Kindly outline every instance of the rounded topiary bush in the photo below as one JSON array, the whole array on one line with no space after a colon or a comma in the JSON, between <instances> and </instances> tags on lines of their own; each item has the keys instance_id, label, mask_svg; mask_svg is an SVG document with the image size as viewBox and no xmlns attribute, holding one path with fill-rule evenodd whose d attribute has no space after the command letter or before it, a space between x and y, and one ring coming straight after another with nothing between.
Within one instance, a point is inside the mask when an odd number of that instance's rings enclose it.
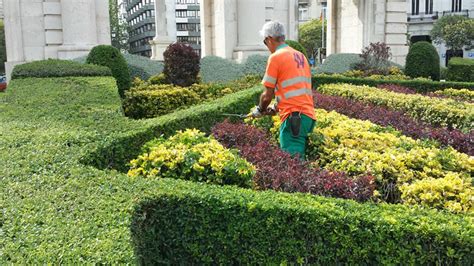
<instances>
[{"instance_id":1,"label":"rounded topiary bush","mask_svg":"<svg viewBox=\"0 0 474 266\"><path fill-rule=\"evenodd\" d=\"M128 90L131 86L131 76L126 61L118 49L114 47L107 45L100 45L93 48L89 54L86 60L86 64L92 64L110 67L112 74L116 80L120 96L123 97L126 90Z\"/></svg>"},{"instance_id":2,"label":"rounded topiary bush","mask_svg":"<svg viewBox=\"0 0 474 266\"><path fill-rule=\"evenodd\" d=\"M175 85L186 87L198 82L198 76L200 69L200 58L198 54L188 45L183 43L176 43L169 45L164 54L164 68L163 72L165 76L167 81Z\"/></svg>"},{"instance_id":3,"label":"rounded topiary bush","mask_svg":"<svg viewBox=\"0 0 474 266\"><path fill-rule=\"evenodd\" d=\"M434 46L430 42L420 41L422 42L417 42L410 46L409 52L406 59L405 74L413 78L421 77L430 78L434 80L440 80L440 61L439 56Z\"/></svg>"},{"instance_id":4,"label":"rounded topiary bush","mask_svg":"<svg viewBox=\"0 0 474 266\"><path fill-rule=\"evenodd\" d=\"M294 49L304 54L307 59L308 57L306 50L299 42L292 40L286 40L285 43Z\"/></svg>"}]
</instances>

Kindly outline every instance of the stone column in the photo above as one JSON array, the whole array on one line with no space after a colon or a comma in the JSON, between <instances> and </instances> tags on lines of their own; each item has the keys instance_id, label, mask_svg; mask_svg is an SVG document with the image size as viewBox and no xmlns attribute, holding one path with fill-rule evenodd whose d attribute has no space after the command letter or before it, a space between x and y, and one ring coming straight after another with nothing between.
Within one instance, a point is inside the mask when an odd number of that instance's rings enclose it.
<instances>
[{"instance_id":1,"label":"stone column","mask_svg":"<svg viewBox=\"0 0 474 266\"><path fill-rule=\"evenodd\" d=\"M4 19L5 27L5 36L7 52L7 61L5 65L6 69L7 76L7 80L10 80L10 75L12 70L15 65L23 63L25 61L24 48L22 34L22 27L21 14L20 1L8 0L4 2L5 21Z\"/></svg>"},{"instance_id":2,"label":"stone column","mask_svg":"<svg viewBox=\"0 0 474 266\"><path fill-rule=\"evenodd\" d=\"M176 41L176 33L175 4L175 0L155 0L155 22L156 34L154 39L150 43L152 50L152 60L164 61L163 54L167 47L172 43Z\"/></svg>"},{"instance_id":3,"label":"stone column","mask_svg":"<svg viewBox=\"0 0 474 266\"><path fill-rule=\"evenodd\" d=\"M87 55L92 47L98 44L96 5L95 0L61 0L63 31L63 45L59 48L58 55L59 59L70 59L82 56Z\"/></svg>"}]
</instances>

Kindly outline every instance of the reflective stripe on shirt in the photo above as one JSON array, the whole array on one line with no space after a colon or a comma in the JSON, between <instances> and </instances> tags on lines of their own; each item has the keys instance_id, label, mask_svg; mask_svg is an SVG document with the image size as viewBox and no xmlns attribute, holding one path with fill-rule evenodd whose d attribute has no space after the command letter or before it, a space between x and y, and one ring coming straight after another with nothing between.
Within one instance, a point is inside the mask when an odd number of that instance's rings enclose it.
<instances>
[{"instance_id":1,"label":"reflective stripe on shirt","mask_svg":"<svg viewBox=\"0 0 474 266\"><path fill-rule=\"evenodd\" d=\"M311 79L312 78L303 76L300 76L293 78L283 81L281 85L282 85L282 88L285 88L290 86L296 84L304 82L309 82L307 83L311 84Z\"/></svg>"},{"instance_id":2,"label":"reflective stripe on shirt","mask_svg":"<svg viewBox=\"0 0 474 266\"><path fill-rule=\"evenodd\" d=\"M292 90L284 94L285 99L289 99L295 97L303 95L312 95L312 91L311 89L303 88L299 88L301 89Z\"/></svg>"}]
</instances>

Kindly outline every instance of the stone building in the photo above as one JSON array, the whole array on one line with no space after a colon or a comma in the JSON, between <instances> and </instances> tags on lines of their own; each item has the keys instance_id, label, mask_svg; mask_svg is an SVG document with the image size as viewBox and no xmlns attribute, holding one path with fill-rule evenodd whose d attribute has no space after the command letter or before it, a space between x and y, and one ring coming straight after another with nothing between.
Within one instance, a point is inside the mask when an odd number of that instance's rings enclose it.
<instances>
[{"instance_id":1,"label":"stone building","mask_svg":"<svg viewBox=\"0 0 474 266\"><path fill-rule=\"evenodd\" d=\"M111 44L108 5L108 1L100 0L51 0L47 1L29 0L4 0L5 30L7 53L7 60L6 67L8 78L14 65L37 60L50 59L70 59L80 57L88 54L92 47L101 44Z\"/></svg>"},{"instance_id":2,"label":"stone building","mask_svg":"<svg viewBox=\"0 0 474 266\"><path fill-rule=\"evenodd\" d=\"M201 20L202 56L212 55L234 60L240 62L246 59L250 54L268 54L268 50L264 45L259 32L265 22L272 20L277 20L281 22L285 25L287 32L287 39L297 40L298 14L298 0L276 0L270 1L256 0L201 0Z\"/></svg>"},{"instance_id":3,"label":"stone building","mask_svg":"<svg viewBox=\"0 0 474 266\"><path fill-rule=\"evenodd\" d=\"M298 2L299 8L298 6L299 12L298 19L300 23L303 23L312 19L320 19L321 17L325 18L327 6L327 0L298 0Z\"/></svg>"},{"instance_id":4,"label":"stone building","mask_svg":"<svg viewBox=\"0 0 474 266\"><path fill-rule=\"evenodd\" d=\"M373 42L385 42L391 47L392 57L392 61L404 66L406 56L408 52L407 37L407 0L328 0L328 20L327 55L335 53L360 53L363 48Z\"/></svg>"},{"instance_id":5,"label":"stone building","mask_svg":"<svg viewBox=\"0 0 474 266\"><path fill-rule=\"evenodd\" d=\"M444 16L457 15L474 18L474 0L454 0L450 1L442 0L407 0L408 22L408 33L411 43L419 41L432 41L430 34L434 24L437 20ZM474 59L474 50L464 50L455 51L447 50L444 44L434 44L438 51L440 58L440 62L442 66L446 65L451 56L458 56Z\"/></svg>"}]
</instances>

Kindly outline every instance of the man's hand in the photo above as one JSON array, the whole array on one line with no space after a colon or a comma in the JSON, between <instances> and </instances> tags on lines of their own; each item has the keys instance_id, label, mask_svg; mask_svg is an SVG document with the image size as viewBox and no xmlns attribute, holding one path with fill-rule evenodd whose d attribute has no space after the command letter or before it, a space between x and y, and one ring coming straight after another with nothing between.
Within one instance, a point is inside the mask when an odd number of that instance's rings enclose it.
<instances>
[{"instance_id":1,"label":"man's hand","mask_svg":"<svg viewBox=\"0 0 474 266\"><path fill-rule=\"evenodd\" d=\"M258 107L257 105L251 113L250 116L254 118L259 118L263 116L264 114L260 109L259 105Z\"/></svg>"},{"instance_id":2,"label":"man's hand","mask_svg":"<svg viewBox=\"0 0 474 266\"><path fill-rule=\"evenodd\" d=\"M278 110L277 112L277 107L275 103L274 105L267 107L267 109L265 113L267 115L273 116L277 114Z\"/></svg>"}]
</instances>

